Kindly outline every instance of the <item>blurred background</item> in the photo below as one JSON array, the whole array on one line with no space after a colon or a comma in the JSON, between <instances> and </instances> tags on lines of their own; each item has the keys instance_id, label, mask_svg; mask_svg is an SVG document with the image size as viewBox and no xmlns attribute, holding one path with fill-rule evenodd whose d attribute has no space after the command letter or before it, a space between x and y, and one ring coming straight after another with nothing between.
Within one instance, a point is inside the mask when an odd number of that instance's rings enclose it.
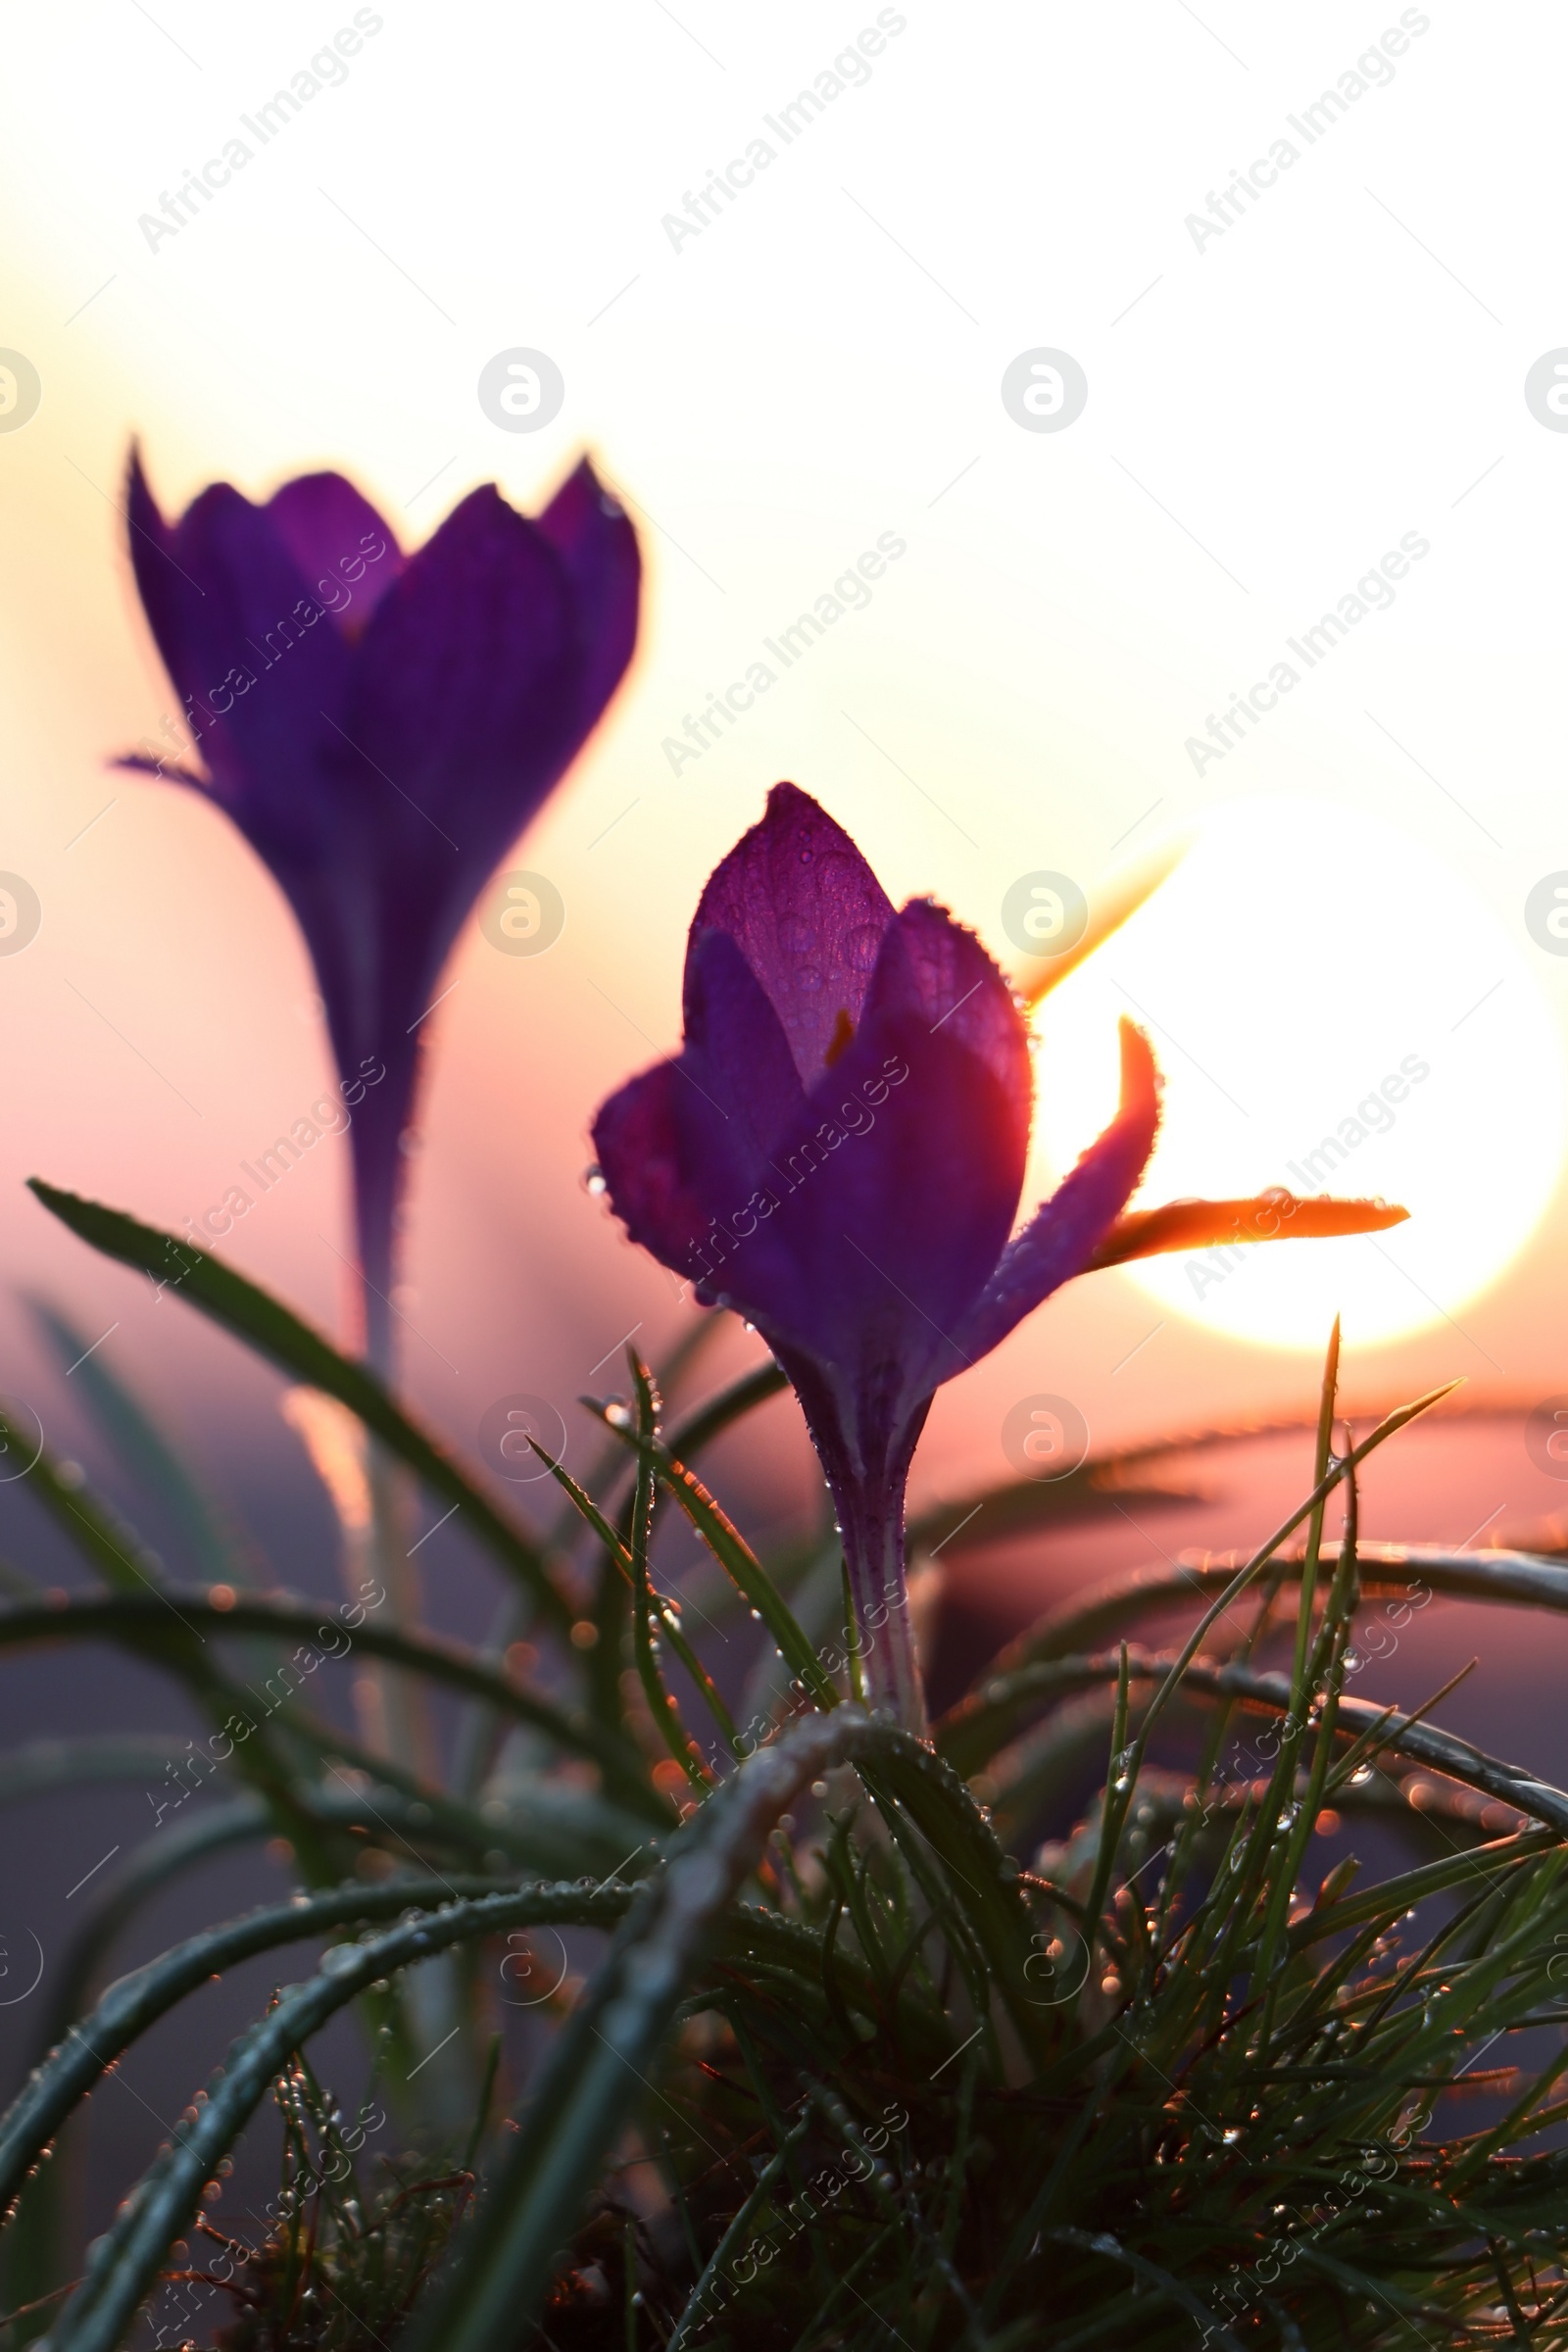
<instances>
[{"instance_id":1,"label":"blurred background","mask_svg":"<svg viewBox=\"0 0 1568 2352\"><path fill-rule=\"evenodd\" d=\"M1373 1239L1164 1262L1077 1284L939 1399L914 1473L921 1507L1006 1478L1004 1421L1032 1393L1067 1398L1101 1450L1164 1433L1278 1423L1309 1412L1330 1320L1344 1312L1348 1399L1366 1411L1462 1375L1459 1403L1387 1456L1367 1494L1370 1533L1477 1544L1546 1521L1568 1498L1524 1417L1568 1385L1563 1178L1568 852L1559 709L1568 456L1559 106L1568 25L1540 4L1486 17L1333 0L1307 17L1151 0L1118 8L802 5L760 15L713 0L607 0L591 13L481 5L221 9L193 0L91 0L71 19L12 16L0 152L8 228L0 337L0 869L35 894L37 932L0 959L0 1380L64 1450L94 1459L74 1388L24 1305L46 1297L198 1455L296 1586L332 1587L329 1513L270 1378L178 1304L74 1244L21 1189L32 1173L182 1229L322 1093L330 1067L308 961L268 873L202 800L108 766L178 712L131 591L121 503L133 437L168 513L221 476L255 497L321 466L348 471L411 547L476 482L534 510L586 448L637 518L649 576L640 655L598 735L513 862L549 878L566 912L548 954L503 955L470 923L433 1014L400 1308L410 1396L471 1457L486 1407L515 1391L551 1399L583 1451L575 1396L614 1385L618 1343L667 1352L697 1315L585 1189L588 1121L605 1092L676 1042L684 931L706 873L789 775L851 829L893 896L938 895L1024 983L1044 973L1008 893L1065 875L1093 908L1109 876L1175 844L1187 857L1156 899L1041 1007L1036 1194L1069 1166L1114 1101L1116 1015L1147 1025L1166 1075L1166 1127L1141 1199L1327 1185L1404 1202L1410 1223ZM1201 1459L1193 1501L954 1565L943 1617L955 1670L1085 1575L1259 1536L1305 1480L1305 1439L1244 1440ZM1556 1640L1437 1605L1379 1669L1378 1694L1413 1699L1479 1651L1444 1720L1560 1774ZM340 1137L314 1150L222 1245L246 1271L344 1337L347 1149ZM8 1815L16 1989L31 1936L57 1956L81 1872L146 1827L138 1795L109 1792ZM172 1724L180 1710L137 1668L0 1662L16 1737L81 1721ZM763 1531L815 1506L817 1478L787 1399L714 1461L719 1487ZM420 1550L436 1619L477 1633L494 1593L454 1527ZM519 431L493 388L515 352L554 363L560 408ZM21 1486L0 1488L0 1544L31 1567L54 1559ZM694 722L760 662L773 676L729 729ZM847 608L786 664L778 638L823 598ZM262 1865L225 1862L202 1901L248 1900ZM734 1329L714 1336L699 1388L757 1352ZM889 561L865 598L833 586L879 544ZM152 1950L175 1915L152 1911L131 1940Z\"/></svg>"}]
</instances>

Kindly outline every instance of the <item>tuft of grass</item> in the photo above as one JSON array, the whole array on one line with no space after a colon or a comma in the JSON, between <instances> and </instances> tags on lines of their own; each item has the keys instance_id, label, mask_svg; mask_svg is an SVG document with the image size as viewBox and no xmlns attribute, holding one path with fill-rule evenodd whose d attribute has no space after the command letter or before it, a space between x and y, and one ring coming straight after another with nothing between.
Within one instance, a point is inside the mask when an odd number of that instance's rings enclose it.
<instances>
[{"instance_id":1,"label":"tuft of grass","mask_svg":"<svg viewBox=\"0 0 1568 2352\"><path fill-rule=\"evenodd\" d=\"M1354 1437L1338 1423L1338 1337L1326 1365L1302 1501L1253 1555L1089 1593L1013 1642L922 1742L863 1709L855 1636L826 1622L838 1562L826 1522L772 1549L749 1542L692 1458L778 1393L767 1369L663 1426L661 1381L633 1354L629 1396L593 1404L606 1448L578 1480L556 1469L554 1523L520 1526L373 1383L265 1294L147 1227L46 1191L57 1215L350 1407L441 1504L462 1506L508 1582L491 1642L474 1648L338 1607L334 1624L268 1581L180 1584L74 1470L40 1457L35 1489L97 1587L56 1605L16 1571L2 1585L0 1658L41 1642L112 1641L163 1671L208 1723L233 1725L250 1659L310 1653L309 1680L268 1676L266 1721L163 1783L191 1808L150 1835L87 1921L41 2066L0 2121L0 2249L21 2310L0 2326L0 2352L119 2352L150 2293L226 2289L227 2314L200 2320L209 2352L816 2352L901 2341L912 2352L1400 2346L1568 2348L1568 1794L1444 1729L1445 1691L1408 1714L1367 1696L1367 1627L1397 1625L1435 1590L1560 1615L1568 1606L1561 1561L1362 1544L1356 1474L1442 1391ZM341 2011L359 2015L393 2085L413 2073L408 1972L450 1952L478 2050L502 1996L563 1936L572 1954L536 2003L522 2096L493 2129L488 2082L470 2146L387 2167L363 2155L310 2069L313 2038ZM57 2267L59 2157L108 2068L223 1966L313 1939L320 1955L235 2041L72 2279ZM94 1995L133 1907L222 1838L287 1838L302 1885L294 1899L214 1927ZM360 1651L463 1701L455 1764L441 1781L368 1751L338 1725L327 1663ZM174 1735L138 1745L97 1735L0 1760L0 1802L180 1757ZM223 2168L270 2094L284 2118L283 2173L269 2229L245 2239L218 2228ZM1061 1497L1035 1487L991 1498L1011 1533L1108 1512L1144 1453L1089 1468ZM168 1499L178 1460L124 1396L95 1392L113 1457ZM1189 1627L1162 1652L1139 1642L1143 1620L1188 1603ZM672 1579L665 1518L702 1556ZM220 1522L187 1516L201 1573Z\"/></svg>"}]
</instances>

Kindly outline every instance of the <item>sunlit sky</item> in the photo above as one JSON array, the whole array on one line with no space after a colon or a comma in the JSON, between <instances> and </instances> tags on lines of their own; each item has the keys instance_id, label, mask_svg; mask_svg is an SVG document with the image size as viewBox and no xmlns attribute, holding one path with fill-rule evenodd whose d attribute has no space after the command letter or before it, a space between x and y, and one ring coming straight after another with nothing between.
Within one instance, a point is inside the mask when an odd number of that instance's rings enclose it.
<instances>
[{"instance_id":1,"label":"sunlit sky","mask_svg":"<svg viewBox=\"0 0 1568 2352\"><path fill-rule=\"evenodd\" d=\"M464 1442L498 1393L570 1397L630 1326L654 1345L689 1314L581 1188L588 1119L604 1092L676 1040L683 933L703 878L783 774L813 790L856 835L895 899L934 891L1022 974L1001 909L1021 875L1065 872L1083 889L1171 836L1193 843L1177 877L1041 1010L1039 1185L1083 1145L1113 1096L1115 1015L1144 1020L1166 1074L1166 1128L1143 1200L1285 1183L1326 1136L1360 1126L1328 1182L1407 1203L1411 1223L1376 1240L1278 1250L1199 1277L1183 1259L1078 1285L941 1400L921 1475L1003 1474L997 1430L1017 1396L1045 1386L1077 1401L1100 1440L1300 1404L1333 1312L1344 1309L1352 1386L1368 1397L1464 1373L1476 1395L1532 1400L1564 1384L1563 1087L1568 965L1526 928L1527 894L1568 861L1560 705L1568 440L1526 406L1526 372L1568 339L1556 236L1565 24L1543 5L1484 13L1329 5L1303 16L1157 0L1105 9L800 6L780 16L697 0L606 0L594 9L89 2L62 31L45 12L10 19L0 152L9 233L0 342L38 371L37 414L0 436L0 864L38 894L38 937L1 964L0 1273L66 1299L115 1356L180 1394L180 1319L57 1234L20 1189L32 1171L179 1225L319 1093L328 1071L307 962L270 879L213 810L105 767L174 708L131 593L117 502L133 434L167 509L222 475L256 496L323 464L349 471L413 544L476 481L535 506L586 447L634 508L650 573L638 665L586 756L513 861L548 875L567 908L561 942L538 959L498 956L471 924L444 980L409 1241L408 1382ZM300 1167L235 1238L236 1260L340 1330L345 1159L336 1145ZM872 590L698 760L667 743L878 540L903 547ZM479 403L480 371L512 349L545 352L563 375L561 412L537 432L503 431ZM1088 401L1062 430L1026 430L1003 402L1004 371L1042 349L1077 362ZM360 46L265 144L242 124L356 24ZM173 235L143 223L236 137L254 152ZM774 155L693 234L685 204L760 139ZM1208 207L1283 140L1298 152L1271 183ZM821 76L845 85L792 134L779 113ZM1357 1108L1403 1069L1408 1087L1386 1122ZM1509 108L1476 116L1507 47ZM209 1410L222 1405L223 1358L205 1355ZM0 1357L29 1376L15 1323Z\"/></svg>"}]
</instances>

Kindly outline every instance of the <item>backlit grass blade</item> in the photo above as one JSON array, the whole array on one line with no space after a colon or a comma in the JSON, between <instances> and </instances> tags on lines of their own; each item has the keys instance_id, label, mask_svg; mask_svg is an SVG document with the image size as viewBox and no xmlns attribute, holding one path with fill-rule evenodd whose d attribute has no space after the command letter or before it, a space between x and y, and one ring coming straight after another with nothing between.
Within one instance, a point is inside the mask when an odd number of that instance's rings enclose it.
<instances>
[{"instance_id":1,"label":"backlit grass blade","mask_svg":"<svg viewBox=\"0 0 1568 2352\"><path fill-rule=\"evenodd\" d=\"M181 1591L166 1596L128 1593L70 1599L60 1605L0 1610L0 1649L71 1639L113 1639L133 1644L155 1664L167 1665L168 1628L173 1623L204 1644L222 1634L291 1636L298 1644L290 1662L293 1680L265 1706L251 1693L249 1715L265 1717L327 1660L359 1650L493 1704L501 1712L546 1733L565 1749L596 1761L620 1799L648 1813L655 1802L642 1777L640 1757L627 1744L606 1738L589 1719L569 1717L550 1699L486 1667L472 1653L437 1636L402 1633L367 1620L348 1629L330 1605L242 1595L221 1603ZM246 1753L249 1740L237 1743L234 1753ZM314 1663L303 1666L298 1661L307 1653Z\"/></svg>"},{"instance_id":2,"label":"backlit grass blade","mask_svg":"<svg viewBox=\"0 0 1568 2352\"><path fill-rule=\"evenodd\" d=\"M259 1907L240 1918L204 1931L117 1981L41 2064L0 2118L0 2214L6 2211L31 2165L39 2158L69 2115L123 2051L191 1992L248 1958L346 1927L393 1920L410 1908L433 1910L446 1901L511 1891L479 1879L407 1879L394 1886L345 1885L306 1897ZM575 1888L555 1890L564 1905L569 1890L569 1918L612 1927L624 1915L632 1890L614 1886L592 1898Z\"/></svg>"},{"instance_id":3,"label":"backlit grass blade","mask_svg":"<svg viewBox=\"0 0 1568 2352\"><path fill-rule=\"evenodd\" d=\"M339 1399L438 1495L461 1508L466 1526L527 1591L545 1622L564 1635L573 1613L552 1577L540 1545L502 1515L439 1444L405 1413L370 1371L339 1353L326 1340L266 1292L215 1257L154 1227L33 1178L28 1183L40 1202L90 1246L148 1276L162 1293L180 1298L255 1348L293 1377Z\"/></svg>"},{"instance_id":4,"label":"backlit grass blade","mask_svg":"<svg viewBox=\"0 0 1568 2352\"><path fill-rule=\"evenodd\" d=\"M80 2283L50 2330L50 2352L116 2352L175 2239L188 2226L207 2184L288 2059L334 2016L382 1978L457 1945L519 1926L591 1918L593 1896L576 1887L513 1891L449 1902L354 1946L339 1946L336 1964L284 1991L270 2014L231 2044L224 2067L212 2077L194 2122L176 2122L169 2144L134 2188L95 2246Z\"/></svg>"},{"instance_id":5,"label":"backlit grass blade","mask_svg":"<svg viewBox=\"0 0 1568 2352\"><path fill-rule=\"evenodd\" d=\"M113 1453L152 1499L166 1510L182 1542L191 1569L198 1580L246 1586L258 1581L259 1562L228 1511L212 1494L127 1387L65 1316L44 1300L33 1300L32 1314Z\"/></svg>"},{"instance_id":6,"label":"backlit grass blade","mask_svg":"<svg viewBox=\"0 0 1568 2352\"><path fill-rule=\"evenodd\" d=\"M416 2315L404 2352L508 2352L543 2298L560 2245L565 2242L601 2166L639 2103L683 1995L716 1938L724 1910L761 1856L774 1824L808 1782L835 1764L878 1753L888 1738L857 1708L843 1707L828 1716L807 1716L736 1772L696 1813L673 1842L665 1870L644 1886L601 1969L550 2053L523 2115L521 2132L490 2191L461 2264Z\"/></svg>"},{"instance_id":7,"label":"backlit grass blade","mask_svg":"<svg viewBox=\"0 0 1568 2352\"><path fill-rule=\"evenodd\" d=\"M792 1671L818 1706L832 1708L838 1704L840 1693L766 1571L718 1503L693 1472L661 1446L645 1446L633 1430L610 1417L610 1408L591 1405L634 1453L645 1451L658 1482L669 1492L744 1599L760 1617Z\"/></svg>"}]
</instances>

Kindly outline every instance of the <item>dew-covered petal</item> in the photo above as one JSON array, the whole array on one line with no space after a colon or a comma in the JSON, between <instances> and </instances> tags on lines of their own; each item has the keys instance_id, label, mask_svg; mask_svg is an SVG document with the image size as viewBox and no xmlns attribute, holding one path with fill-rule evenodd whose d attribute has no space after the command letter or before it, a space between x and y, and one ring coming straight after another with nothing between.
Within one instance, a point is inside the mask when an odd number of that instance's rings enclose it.
<instances>
[{"instance_id":1,"label":"dew-covered petal","mask_svg":"<svg viewBox=\"0 0 1568 2352\"><path fill-rule=\"evenodd\" d=\"M723 929L736 941L776 1009L804 1086L813 1085L846 1020L852 1028L858 1024L870 977L894 908L851 838L810 797L788 782L770 791L764 816L741 840L715 870L703 893L690 933L693 944L708 929Z\"/></svg>"},{"instance_id":2,"label":"dew-covered petal","mask_svg":"<svg viewBox=\"0 0 1568 2352\"><path fill-rule=\"evenodd\" d=\"M1131 1022L1121 1023L1121 1102L1115 1118L1007 1249L956 1339L961 1356L970 1360L991 1350L1050 1294L1091 1264L1098 1247L1135 1190L1153 1145L1159 1114L1157 1070L1146 1037Z\"/></svg>"},{"instance_id":3,"label":"dew-covered petal","mask_svg":"<svg viewBox=\"0 0 1568 2352\"><path fill-rule=\"evenodd\" d=\"M769 1229L798 1268L807 1318L787 1335L847 1374L891 1383L906 1398L937 1385L930 1368L950 1356L956 1336L996 1264L1015 1213L1020 1180L1014 1152L1014 1109L987 1062L906 1007L868 1013L851 1047L813 1088L796 1131L783 1139L773 1164L780 1202ZM760 1298L756 1317L766 1328L767 1303Z\"/></svg>"},{"instance_id":4,"label":"dew-covered petal","mask_svg":"<svg viewBox=\"0 0 1568 2352\"><path fill-rule=\"evenodd\" d=\"M978 1056L991 1069L1013 1111L1011 1149L1020 1190L1028 1152L1032 1104L1032 1072L1024 1025L1005 979L977 937L933 901L919 899L903 907L888 927L868 994L866 1015L880 1007L906 1006L929 1027Z\"/></svg>"},{"instance_id":5,"label":"dew-covered petal","mask_svg":"<svg viewBox=\"0 0 1568 2352\"><path fill-rule=\"evenodd\" d=\"M783 1136L798 1124L806 1099L777 1012L732 936L713 929L694 940L686 972L687 1055L701 1066L703 1082L733 1131L728 1141L729 1150L761 1175Z\"/></svg>"},{"instance_id":6,"label":"dew-covered petal","mask_svg":"<svg viewBox=\"0 0 1568 2352\"><path fill-rule=\"evenodd\" d=\"M708 1215L686 1166L674 1098L683 1081L673 1061L663 1061L635 1077L605 1102L592 1124L592 1141L612 1207L633 1241L671 1268L689 1275L691 1251L706 1230Z\"/></svg>"}]
</instances>

